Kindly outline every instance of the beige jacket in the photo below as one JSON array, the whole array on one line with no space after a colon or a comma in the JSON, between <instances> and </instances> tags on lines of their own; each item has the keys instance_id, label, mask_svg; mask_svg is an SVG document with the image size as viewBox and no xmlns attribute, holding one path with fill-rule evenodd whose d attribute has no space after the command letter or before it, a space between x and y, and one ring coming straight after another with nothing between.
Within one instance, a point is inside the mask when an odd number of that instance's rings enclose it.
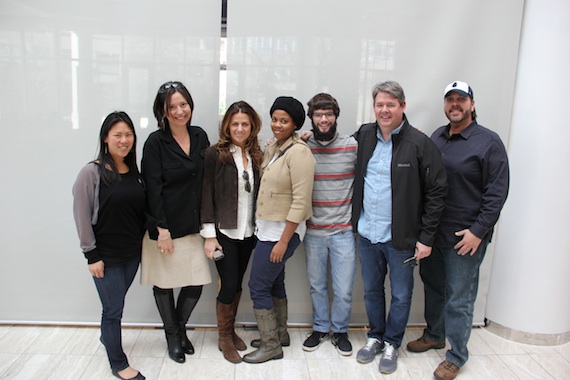
<instances>
[{"instance_id":1,"label":"beige jacket","mask_svg":"<svg viewBox=\"0 0 570 380\"><path fill-rule=\"evenodd\" d=\"M276 141L265 149L262 167L262 174L260 187L258 195L256 218L261 220L280 221L287 221L299 223L308 219L312 216L312 194L316 162L308 146L295 133L280 148ZM267 166L275 154L280 155L272 164Z\"/></svg>"}]
</instances>

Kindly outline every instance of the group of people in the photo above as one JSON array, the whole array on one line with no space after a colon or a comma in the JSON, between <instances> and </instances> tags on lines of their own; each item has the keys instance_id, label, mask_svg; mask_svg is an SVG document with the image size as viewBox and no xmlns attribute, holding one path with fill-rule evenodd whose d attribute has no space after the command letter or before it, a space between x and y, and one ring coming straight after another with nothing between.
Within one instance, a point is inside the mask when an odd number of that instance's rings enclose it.
<instances>
[{"instance_id":1,"label":"group of people","mask_svg":"<svg viewBox=\"0 0 570 380\"><path fill-rule=\"evenodd\" d=\"M99 157L82 168L73 187L74 214L81 245L102 303L101 342L106 348L113 376L123 379L145 379L141 373L130 366L121 345L121 321L125 296L141 263L141 284L152 284L156 304L164 326L169 357L180 364L195 351L186 334L186 324L211 276L207 259L214 259L220 282L216 305L220 352L230 362L260 363L284 357L282 347L291 345L287 327L288 304L285 286L285 264L303 240L313 313L313 327L301 347L306 351L314 351L328 338L342 356L353 355L348 335L357 250L361 261L365 305L370 328L366 345L357 352L358 363L369 363L379 354L379 372L390 373L396 370L398 354L410 312L414 267L419 263L425 291L426 328L422 337L406 347L412 353L445 347L446 337L452 346L434 373L437 379L453 379L465 362L481 263L508 191L508 159L499 135L477 124L472 88L465 82L452 82L444 91L444 111L450 123L435 131L431 139L410 125L405 115L406 103L403 88L396 82L377 83L372 92L375 122L363 125L350 137L336 131L340 108L334 96L321 92L308 101L307 114L301 101L289 96L277 97L270 110L273 138L262 151L258 137L262 119L248 103L240 100L229 107L220 125L218 142L211 146L204 130L190 123L195 103L182 82L168 82L160 86L152 107L159 126L144 143L140 174L137 166L135 127L125 112L112 112L101 125ZM236 333L234 327L244 276L253 251L248 285L260 336L249 344L257 350L241 356L247 345ZM387 313L384 286L386 274L390 276L391 302ZM307 115L312 123L311 131L299 133ZM329 275L333 290L331 306L328 293Z\"/></svg>"}]
</instances>

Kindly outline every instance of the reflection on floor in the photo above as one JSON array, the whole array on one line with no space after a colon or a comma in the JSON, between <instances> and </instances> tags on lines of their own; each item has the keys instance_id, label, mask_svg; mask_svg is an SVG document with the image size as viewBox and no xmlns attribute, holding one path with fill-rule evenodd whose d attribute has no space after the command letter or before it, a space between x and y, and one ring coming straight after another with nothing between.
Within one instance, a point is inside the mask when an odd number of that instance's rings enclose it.
<instances>
[{"instance_id":1,"label":"reflection on floor","mask_svg":"<svg viewBox=\"0 0 570 380\"><path fill-rule=\"evenodd\" d=\"M445 349L435 350L420 354L409 353L404 348L408 341L416 339L421 335L421 328L409 328L406 332L402 346L399 351L398 370L389 376L378 373L378 358L373 362L365 365L355 362L356 351L363 346L366 340L366 331L362 329L351 329L348 334L355 350L351 357L341 357L328 339L316 351L308 353L302 350L301 345L309 330L302 328L290 328L292 344L284 349L284 359L261 364L242 363L235 365L224 360L217 346L217 330L202 328L189 330L188 334L196 349L196 354L187 357L186 363L178 364L168 358L163 330L150 328L123 328L123 344L132 366L138 369L149 379L168 380L199 379L248 380L262 379L321 380L377 379L433 379L432 373L445 355ZM0 379L81 379L113 379L103 347L99 342L99 332L97 328L81 327L26 326L0 325ZM570 380L570 343L559 346L544 347L521 344L502 339L482 328L474 328L469 344L470 358L456 379L462 380L473 379L547 379ZM238 329L238 334L247 342L257 337L257 331L250 329Z\"/></svg>"}]
</instances>

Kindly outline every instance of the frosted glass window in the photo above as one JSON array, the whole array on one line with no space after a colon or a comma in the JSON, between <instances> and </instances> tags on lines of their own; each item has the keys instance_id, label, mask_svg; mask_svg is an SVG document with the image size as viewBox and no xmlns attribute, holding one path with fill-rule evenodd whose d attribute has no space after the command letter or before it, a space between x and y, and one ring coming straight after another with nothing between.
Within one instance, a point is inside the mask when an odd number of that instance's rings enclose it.
<instances>
[{"instance_id":1,"label":"frosted glass window","mask_svg":"<svg viewBox=\"0 0 570 380\"><path fill-rule=\"evenodd\" d=\"M510 121L524 0L493 1L487 0L380 1L376 0L348 1L313 1L291 0L284 2L260 0L234 0L228 2L227 43L227 104L242 99L250 102L263 118L262 137L266 139L271 137L269 110L275 98L282 95L294 96L304 104L316 93L329 91L339 102L341 111L338 119L339 131L351 135L361 124L373 121L371 89L375 83L393 79L403 85L407 100L407 115L411 124L429 134L439 126L447 123L443 110L443 91L446 85L455 80L465 80L473 86L479 123L497 131L506 142ZM287 271L287 288L295 307L290 309L290 321L311 323L311 306L303 256L301 252L290 260ZM366 323L361 280L358 272L354 292L352 323ZM418 275L410 323L423 323L423 291ZM483 270L481 292L484 296L488 272ZM476 313L476 323L482 323L481 305ZM310 120L306 120L304 129L310 129Z\"/></svg>"}]
</instances>

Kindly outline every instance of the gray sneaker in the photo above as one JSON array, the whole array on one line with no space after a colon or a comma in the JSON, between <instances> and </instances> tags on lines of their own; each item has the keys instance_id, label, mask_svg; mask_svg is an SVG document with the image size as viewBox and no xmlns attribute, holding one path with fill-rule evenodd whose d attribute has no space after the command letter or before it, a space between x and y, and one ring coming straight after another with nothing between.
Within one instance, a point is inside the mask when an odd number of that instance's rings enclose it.
<instances>
[{"instance_id":1,"label":"gray sneaker","mask_svg":"<svg viewBox=\"0 0 570 380\"><path fill-rule=\"evenodd\" d=\"M357 362L364 364L371 362L377 354L381 352L383 347L383 342L375 338L368 338L366 345L358 351L357 356Z\"/></svg>"},{"instance_id":2,"label":"gray sneaker","mask_svg":"<svg viewBox=\"0 0 570 380\"><path fill-rule=\"evenodd\" d=\"M384 346L380 360L379 365L379 371L385 374L389 374L393 372L397 369L397 365L398 351L394 346L387 342L384 342Z\"/></svg>"}]
</instances>

